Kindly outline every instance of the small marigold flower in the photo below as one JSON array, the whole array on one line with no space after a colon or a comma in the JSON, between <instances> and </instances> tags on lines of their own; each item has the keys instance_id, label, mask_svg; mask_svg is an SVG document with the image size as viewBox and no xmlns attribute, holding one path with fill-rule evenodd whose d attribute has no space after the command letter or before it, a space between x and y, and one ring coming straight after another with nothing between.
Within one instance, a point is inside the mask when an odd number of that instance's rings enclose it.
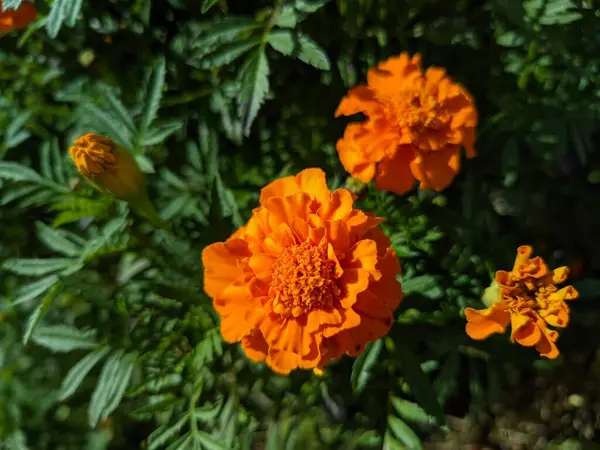
<instances>
[{"instance_id":1,"label":"small marigold flower","mask_svg":"<svg viewBox=\"0 0 600 450\"><path fill-rule=\"evenodd\" d=\"M36 19L36 7L30 2L23 3L16 9L12 9L3 11L3 5L2 0L0 0L0 34L8 33L14 29L23 29Z\"/></svg>"},{"instance_id":2,"label":"small marigold flower","mask_svg":"<svg viewBox=\"0 0 600 450\"><path fill-rule=\"evenodd\" d=\"M460 169L461 147L465 147L467 157L475 157L475 128L479 118L470 95L460 84L453 82L442 68L431 67L423 74L420 55L416 54L411 58L406 52L380 64L368 72L368 84L353 88L342 100L335 113L336 117L362 113L367 117L366 121L349 124L342 139L337 142L337 150L342 164L351 175L366 183L375 178L375 184L380 189L402 194L411 189L417 179L420 183L420 188L439 191L447 187Z\"/></svg>"},{"instance_id":3,"label":"small marigold flower","mask_svg":"<svg viewBox=\"0 0 600 450\"><path fill-rule=\"evenodd\" d=\"M253 361L265 361L276 372L286 374L295 369L316 369L318 374L330 360L345 354L356 356L364 350L366 344L386 334L392 323L393 313L402 298L401 284L396 280L400 265L388 239L378 227L381 219L353 208L352 194L346 188L331 192L326 185L325 175L320 169L307 169L294 176L282 178L263 188L259 204L249 221L226 241L213 244L204 249L202 257L205 272L204 287L221 319L221 332L227 342L241 342L246 355Z\"/></svg>"},{"instance_id":4,"label":"small marigold flower","mask_svg":"<svg viewBox=\"0 0 600 450\"><path fill-rule=\"evenodd\" d=\"M125 149L114 143L110 138L95 134L89 133L74 140L74 145L69 148L69 153L79 173L84 177L96 188L100 191L118 198L127 202L139 213L145 217L158 227L168 229L168 225L159 217L149 199L144 176L133 156Z\"/></svg>"},{"instance_id":5,"label":"small marigold flower","mask_svg":"<svg viewBox=\"0 0 600 450\"><path fill-rule=\"evenodd\" d=\"M566 301L577 298L579 294L571 285L558 289L556 285L566 282L570 268L564 266L550 271L541 257L530 258L534 249L528 246L520 246L517 251L517 256L512 271L497 271L495 279L499 289L497 301L489 308L481 310L470 308L465 309L467 321L466 332L473 339L482 340L495 333L504 333L510 322L511 328L511 340L525 346L534 347L543 356L553 359L559 355L559 351L555 343L558 338L558 332L548 327L564 328L568 325L570 311Z\"/></svg>"}]
</instances>

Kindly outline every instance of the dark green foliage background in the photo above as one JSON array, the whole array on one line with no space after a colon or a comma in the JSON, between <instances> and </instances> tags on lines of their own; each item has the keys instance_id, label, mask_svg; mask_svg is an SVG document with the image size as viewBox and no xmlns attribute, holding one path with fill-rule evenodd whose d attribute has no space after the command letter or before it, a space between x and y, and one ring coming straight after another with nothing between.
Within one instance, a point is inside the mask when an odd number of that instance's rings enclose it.
<instances>
[{"instance_id":1,"label":"dark green foliage background","mask_svg":"<svg viewBox=\"0 0 600 450\"><path fill-rule=\"evenodd\" d=\"M38 20L27 29L0 38L0 449L88 450L113 449L269 449L437 448L432 440L441 433L453 445L495 444L498 448L514 448L488 434L498 404L519 391L523 416L536 395L532 380L542 373L560 387L573 369L594 386L598 378L598 289L600 282L598 114L600 110L600 14L595 0L396 0L37 0ZM224 239L247 220L265 183L308 167L323 167L333 188L346 186L359 194L358 206L387 219L383 226L402 262L405 297L391 332L356 360L345 358L331 365L321 379L306 371L280 378L263 365L247 362L239 348L221 342L216 315L202 289L201 248ZM348 121L332 116L346 89L364 81L368 68L401 51L421 52L425 65L440 65L473 93L480 116L477 159L466 161L456 181L443 193L419 192L400 197L351 182L339 163L334 147ZM541 360L533 350L511 345L506 335L475 343L464 334L464 306L482 307L481 297L496 270L511 267L517 245L529 244L552 265L570 265L581 299L573 303L572 324L560 334L558 361ZM66 151L74 138L88 131L106 134L133 152L147 174L150 194L162 217L173 225L174 235L152 229L120 203L96 192L79 179ZM600 424L575 426L574 418L554 427L548 418L541 448L578 448L600 437ZM483 432L461 441L450 418L464 418ZM4 0L5 7L18 6L22 0ZM578 392L589 404L595 394Z\"/></svg>"}]
</instances>

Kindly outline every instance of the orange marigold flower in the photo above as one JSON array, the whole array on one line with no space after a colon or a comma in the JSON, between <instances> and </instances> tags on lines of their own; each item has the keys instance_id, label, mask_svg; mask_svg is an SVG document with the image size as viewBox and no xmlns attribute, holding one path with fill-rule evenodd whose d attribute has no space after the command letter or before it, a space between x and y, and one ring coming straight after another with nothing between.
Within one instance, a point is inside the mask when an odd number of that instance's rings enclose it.
<instances>
[{"instance_id":1,"label":"orange marigold flower","mask_svg":"<svg viewBox=\"0 0 600 450\"><path fill-rule=\"evenodd\" d=\"M460 84L453 82L442 68L430 67L423 74L420 55L416 54L411 58L406 52L380 64L368 72L368 84L353 88L342 100L335 113L336 117L353 115L360 112L368 117L365 121L348 125L343 138L338 141L337 148L341 162L350 174L366 183L375 178L376 186L380 189L402 194L411 189L417 179L420 183L420 188L439 191L447 187L460 168L460 149L464 147L468 158L475 156L474 141L478 115L470 95Z\"/></svg>"},{"instance_id":2,"label":"orange marigold flower","mask_svg":"<svg viewBox=\"0 0 600 450\"><path fill-rule=\"evenodd\" d=\"M23 29L36 19L36 7L30 2L22 3L15 11L14 9L3 11L3 5L2 0L0 0L0 33L7 33L15 29Z\"/></svg>"},{"instance_id":3,"label":"orange marigold flower","mask_svg":"<svg viewBox=\"0 0 600 450\"><path fill-rule=\"evenodd\" d=\"M389 246L390 242L378 226L382 219L353 208L353 197L347 189L341 189L331 192L326 185L325 174L319 169L307 169L294 176L281 178L262 189L260 204L249 221L226 241L213 244L205 248L202 255L205 273L204 286L221 318L221 332L227 342L241 342L246 355L253 361L265 361L276 372L286 374L295 369L321 369L332 359L347 354L354 356L361 353L367 343L385 335L392 324L393 314L402 297L401 285L396 279L400 266L396 254Z\"/></svg>"},{"instance_id":4,"label":"orange marigold flower","mask_svg":"<svg viewBox=\"0 0 600 450\"><path fill-rule=\"evenodd\" d=\"M512 328L511 340L527 347L534 347L543 356L553 359L559 355L559 351L555 343L558 338L558 332L549 328L548 326L563 328L567 326L569 319L569 308L565 301L577 298L579 294L571 285L559 289L555 286L565 282L569 273L569 267L561 267L550 271L541 257L530 258L534 249L528 246L520 246L517 251L517 256L512 271L497 271L495 279L499 288L498 300L489 308L481 310L466 308L465 312L467 320L466 332L473 339L482 340L495 333L504 333L510 322Z\"/></svg>"}]
</instances>

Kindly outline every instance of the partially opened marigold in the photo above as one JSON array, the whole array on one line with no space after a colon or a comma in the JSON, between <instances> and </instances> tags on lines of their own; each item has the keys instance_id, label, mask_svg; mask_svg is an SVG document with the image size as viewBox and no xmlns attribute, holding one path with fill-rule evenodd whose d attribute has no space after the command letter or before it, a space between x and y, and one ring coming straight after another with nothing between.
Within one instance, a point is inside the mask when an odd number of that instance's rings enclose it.
<instances>
[{"instance_id":1,"label":"partially opened marigold","mask_svg":"<svg viewBox=\"0 0 600 450\"><path fill-rule=\"evenodd\" d=\"M36 7L31 3L27 2L23 3L16 9L12 9L3 11L3 2L0 0L0 33L7 33L15 29L23 29L36 19Z\"/></svg>"},{"instance_id":2,"label":"partially opened marigold","mask_svg":"<svg viewBox=\"0 0 600 450\"><path fill-rule=\"evenodd\" d=\"M357 355L363 351L366 344L386 334L392 323L392 316L402 297L401 287L395 276L400 272L399 262L385 235L378 227L381 219L353 208L353 198L349 191L342 189L331 192L327 187L324 173L318 169L307 169L296 175L277 180L262 190L258 207L249 221L226 241L213 244L204 249L202 256L205 269L204 286L221 318L221 332L227 342L241 342L246 355L254 361L265 361L276 372L286 374L295 369L322 369L330 360L343 354Z\"/></svg>"},{"instance_id":3,"label":"partially opened marigold","mask_svg":"<svg viewBox=\"0 0 600 450\"><path fill-rule=\"evenodd\" d=\"M365 121L348 125L343 138L338 141L337 148L340 159L346 170L353 176L366 183L375 178L375 184L380 189L402 194L411 189L417 179L421 189L433 189L439 191L448 186L460 169L461 147L465 147L467 157L475 156L474 141L478 115L470 95L460 84L453 82L442 68L431 67L424 73L421 67L421 57L417 54L411 57L406 52L385 61L368 72L368 84L353 88L342 100L335 113L336 117L362 113L367 117Z\"/></svg>"},{"instance_id":4,"label":"partially opened marigold","mask_svg":"<svg viewBox=\"0 0 600 450\"><path fill-rule=\"evenodd\" d=\"M555 286L566 281L569 271L568 266L550 270L541 257L530 258L534 250L528 246L520 246L517 251L517 256L512 271L497 271L495 279L499 287L498 300L490 308L479 310L469 308L465 309L467 321L466 332L473 339L482 340L495 333L504 333L508 325L511 324L511 340L525 346L534 347L543 356L553 359L559 355L559 351L555 343L558 338L558 332L548 327L564 328L568 325L570 311L566 301L578 298L578 293L571 285L559 289Z\"/></svg>"}]
</instances>

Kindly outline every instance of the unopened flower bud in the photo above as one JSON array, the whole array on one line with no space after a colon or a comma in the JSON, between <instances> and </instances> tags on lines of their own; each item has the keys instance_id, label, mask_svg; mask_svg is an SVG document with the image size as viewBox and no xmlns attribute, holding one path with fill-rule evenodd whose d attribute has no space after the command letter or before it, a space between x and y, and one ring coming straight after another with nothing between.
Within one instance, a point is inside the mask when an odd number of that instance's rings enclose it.
<instances>
[{"instance_id":1,"label":"unopened flower bud","mask_svg":"<svg viewBox=\"0 0 600 450\"><path fill-rule=\"evenodd\" d=\"M74 140L74 145L69 148L70 155L79 173L89 181L95 188L105 193L127 202L139 213L146 217L155 225L164 228L169 228L157 214L148 197L144 175L132 155L125 149L119 146L109 138L95 134L89 133Z\"/></svg>"}]
</instances>

